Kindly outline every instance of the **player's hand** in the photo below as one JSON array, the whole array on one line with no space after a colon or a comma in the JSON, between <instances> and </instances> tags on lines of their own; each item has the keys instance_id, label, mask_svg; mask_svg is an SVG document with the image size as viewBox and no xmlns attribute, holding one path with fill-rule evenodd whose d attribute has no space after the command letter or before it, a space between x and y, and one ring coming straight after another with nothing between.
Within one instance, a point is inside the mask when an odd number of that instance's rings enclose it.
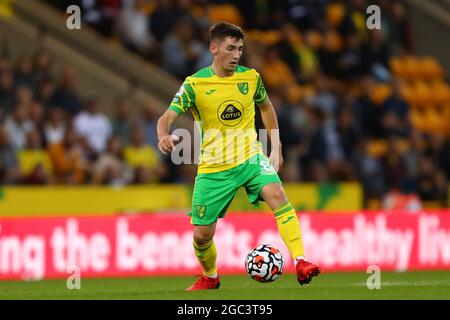
<instances>
[{"instance_id":1,"label":"player's hand","mask_svg":"<svg viewBox=\"0 0 450 320\"><path fill-rule=\"evenodd\" d=\"M276 173L277 172L278 172L280 168L283 164L283 159L281 149L280 147L279 150L272 150L270 155L269 158L270 161Z\"/></svg>"},{"instance_id":2,"label":"player's hand","mask_svg":"<svg viewBox=\"0 0 450 320\"><path fill-rule=\"evenodd\" d=\"M167 153L172 151L175 147L174 141L178 141L178 137L174 135L166 135L159 139L158 145L158 149L165 155L167 155Z\"/></svg>"}]
</instances>

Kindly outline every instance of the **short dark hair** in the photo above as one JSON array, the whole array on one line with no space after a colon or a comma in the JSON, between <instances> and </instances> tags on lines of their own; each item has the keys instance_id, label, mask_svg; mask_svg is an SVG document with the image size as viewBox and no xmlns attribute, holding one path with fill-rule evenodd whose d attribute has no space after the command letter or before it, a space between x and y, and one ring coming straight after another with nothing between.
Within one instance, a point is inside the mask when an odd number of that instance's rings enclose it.
<instances>
[{"instance_id":1,"label":"short dark hair","mask_svg":"<svg viewBox=\"0 0 450 320\"><path fill-rule=\"evenodd\" d=\"M242 29L238 26L230 23L225 22L221 22L212 26L209 31L210 39L211 42L216 39L219 39L220 41L224 40L227 36L240 40L245 38L245 34Z\"/></svg>"}]
</instances>

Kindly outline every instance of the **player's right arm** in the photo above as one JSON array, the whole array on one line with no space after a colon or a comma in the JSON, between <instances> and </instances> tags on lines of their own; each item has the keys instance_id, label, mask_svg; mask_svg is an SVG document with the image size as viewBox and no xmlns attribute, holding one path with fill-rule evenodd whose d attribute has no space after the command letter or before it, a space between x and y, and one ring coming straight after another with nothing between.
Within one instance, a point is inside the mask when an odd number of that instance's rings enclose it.
<instances>
[{"instance_id":1,"label":"player's right arm","mask_svg":"<svg viewBox=\"0 0 450 320\"><path fill-rule=\"evenodd\" d=\"M189 76L186 79L173 99L168 109L158 120L157 127L158 143L158 147L161 152L166 155L168 152L172 151L175 146L172 137L169 132L172 124L176 119L180 115L195 105L195 93Z\"/></svg>"},{"instance_id":2,"label":"player's right arm","mask_svg":"<svg viewBox=\"0 0 450 320\"><path fill-rule=\"evenodd\" d=\"M158 148L165 156L169 152L175 147L172 136L170 135L169 131L172 124L178 117L179 115L178 113L168 108L164 113L158 120L157 125Z\"/></svg>"}]
</instances>

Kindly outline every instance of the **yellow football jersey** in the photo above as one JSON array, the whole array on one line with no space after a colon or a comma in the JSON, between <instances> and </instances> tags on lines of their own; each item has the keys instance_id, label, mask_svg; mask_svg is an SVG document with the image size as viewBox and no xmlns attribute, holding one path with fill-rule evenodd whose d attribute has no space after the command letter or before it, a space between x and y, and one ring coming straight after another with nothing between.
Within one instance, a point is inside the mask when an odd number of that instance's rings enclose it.
<instances>
[{"instance_id":1,"label":"yellow football jersey","mask_svg":"<svg viewBox=\"0 0 450 320\"><path fill-rule=\"evenodd\" d=\"M268 97L259 73L255 70L238 65L234 74L228 77L218 77L209 66L186 78L168 108L180 114L190 109L200 129L201 135L201 156L197 173L209 173L227 170L240 164L262 151L261 143L257 139L257 135L255 127L255 103L262 106Z\"/></svg>"}]
</instances>

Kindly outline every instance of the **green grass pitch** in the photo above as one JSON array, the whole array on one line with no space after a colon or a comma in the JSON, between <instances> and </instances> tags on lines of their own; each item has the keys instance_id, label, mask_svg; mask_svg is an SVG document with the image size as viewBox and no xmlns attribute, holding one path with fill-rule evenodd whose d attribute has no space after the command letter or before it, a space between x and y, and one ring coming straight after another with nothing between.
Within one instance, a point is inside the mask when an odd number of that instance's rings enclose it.
<instances>
[{"instance_id":1,"label":"green grass pitch","mask_svg":"<svg viewBox=\"0 0 450 320\"><path fill-rule=\"evenodd\" d=\"M184 292L184 289L195 281L195 277L165 277L81 279L81 289L70 290L66 288L66 279L36 281L0 281L0 299L101 299L105 300L116 299L162 299L166 300L189 299L244 299L268 300L285 299L428 299L450 299L450 271L429 271L425 272L408 272L404 273L388 272L381 272L381 289L368 290L366 283L369 275L363 272L343 273L325 273L314 279L309 286L299 286L293 274L285 274L277 281L267 284L258 283L245 275L221 276L221 289L199 292Z\"/></svg>"}]
</instances>

